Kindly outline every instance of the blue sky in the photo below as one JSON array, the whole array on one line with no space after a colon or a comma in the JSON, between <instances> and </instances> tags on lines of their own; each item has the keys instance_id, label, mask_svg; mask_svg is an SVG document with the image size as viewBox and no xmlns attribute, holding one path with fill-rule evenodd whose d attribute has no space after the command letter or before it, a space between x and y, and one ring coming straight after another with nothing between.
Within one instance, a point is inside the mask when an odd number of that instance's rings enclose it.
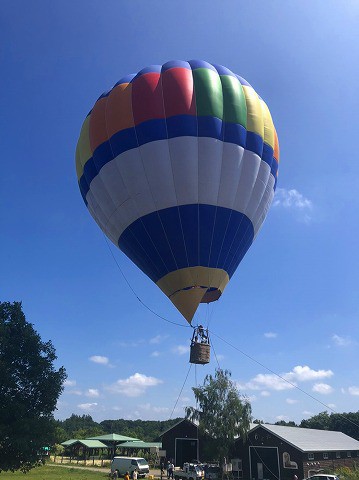
<instances>
[{"instance_id":1,"label":"blue sky","mask_svg":"<svg viewBox=\"0 0 359 480\"><path fill-rule=\"evenodd\" d=\"M337 412L357 411L359 398L358 357L359 215L357 141L359 30L359 7L356 1L175 1L65 1L61 2L2 0L0 17L1 73L2 90L0 111L2 174L0 178L1 301L22 300L26 316L44 340L52 340L58 356L58 365L64 365L68 374L67 386L59 401L56 418L64 419L73 414L91 414L95 421L120 418L163 419L184 415L183 407L194 403L191 389L218 366L230 370L242 393L250 397L254 417L273 422L281 419L299 421L330 407ZM210 365L191 369L186 383L190 329L168 299L122 253L111 247L87 211L78 189L74 161L75 149L82 122L98 96L125 75L152 64L161 64L173 59L200 59L224 65L245 78L268 103L279 135L281 158L277 193L266 222L219 302L201 307L194 323L209 323L215 354ZM169 324L158 316L182 325Z\"/></svg>"}]
</instances>

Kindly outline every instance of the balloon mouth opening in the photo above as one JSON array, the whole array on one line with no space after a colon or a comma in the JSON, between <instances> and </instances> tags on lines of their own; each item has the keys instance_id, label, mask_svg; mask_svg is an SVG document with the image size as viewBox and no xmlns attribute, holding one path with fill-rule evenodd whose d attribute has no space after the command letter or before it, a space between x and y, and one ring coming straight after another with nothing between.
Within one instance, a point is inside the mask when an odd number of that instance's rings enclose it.
<instances>
[{"instance_id":1,"label":"balloon mouth opening","mask_svg":"<svg viewBox=\"0 0 359 480\"><path fill-rule=\"evenodd\" d=\"M216 301L220 298L222 292L217 288L215 288L211 287L213 288L208 288L202 299L200 303L210 303Z\"/></svg>"}]
</instances>

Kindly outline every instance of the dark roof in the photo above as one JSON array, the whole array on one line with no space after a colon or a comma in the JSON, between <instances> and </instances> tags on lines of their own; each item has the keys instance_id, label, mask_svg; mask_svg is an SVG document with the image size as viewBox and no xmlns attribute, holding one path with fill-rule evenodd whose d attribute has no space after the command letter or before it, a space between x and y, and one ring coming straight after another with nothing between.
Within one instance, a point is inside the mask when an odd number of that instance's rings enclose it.
<instances>
[{"instance_id":1,"label":"dark roof","mask_svg":"<svg viewBox=\"0 0 359 480\"><path fill-rule=\"evenodd\" d=\"M176 423L166 430L164 432L160 433L159 437L161 437L168 432L183 422L187 422L191 424L197 428L198 424L197 426L196 423L191 421L191 420L184 418Z\"/></svg>"},{"instance_id":2,"label":"dark roof","mask_svg":"<svg viewBox=\"0 0 359 480\"><path fill-rule=\"evenodd\" d=\"M261 424L255 425L251 424L251 433L261 427L295 447L303 452L326 451L346 451L359 450L359 441L356 440L341 432L325 430L312 429L296 427L281 426L277 425Z\"/></svg>"}]
</instances>

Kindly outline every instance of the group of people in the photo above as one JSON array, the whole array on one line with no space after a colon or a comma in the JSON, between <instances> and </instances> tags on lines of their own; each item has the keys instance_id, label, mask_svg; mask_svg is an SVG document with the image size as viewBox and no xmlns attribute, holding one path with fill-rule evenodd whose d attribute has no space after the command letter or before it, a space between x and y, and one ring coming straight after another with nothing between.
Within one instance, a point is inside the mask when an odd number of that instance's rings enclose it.
<instances>
[{"instance_id":1,"label":"group of people","mask_svg":"<svg viewBox=\"0 0 359 480\"><path fill-rule=\"evenodd\" d=\"M174 471L174 464L171 462L173 461L167 461L166 466L167 475L167 479L173 479L174 477L173 473ZM164 472L164 465L162 461L161 464L161 477Z\"/></svg>"},{"instance_id":2,"label":"group of people","mask_svg":"<svg viewBox=\"0 0 359 480\"><path fill-rule=\"evenodd\" d=\"M131 476L131 478L129 473L127 470L124 476L124 480L130 480L130 478L133 480L137 480L138 476L137 469L135 468L132 473ZM112 475L112 478L115 480L119 479L118 478L118 474L117 470L115 470Z\"/></svg>"}]
</instances>

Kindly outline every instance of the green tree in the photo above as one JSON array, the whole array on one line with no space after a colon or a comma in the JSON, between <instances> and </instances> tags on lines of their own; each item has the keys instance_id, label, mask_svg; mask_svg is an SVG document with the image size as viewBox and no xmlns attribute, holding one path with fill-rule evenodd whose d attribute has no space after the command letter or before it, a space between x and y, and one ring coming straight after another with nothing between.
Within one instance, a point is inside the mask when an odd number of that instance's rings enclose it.
<instances>
[{"instance_id":1,"label":"green tree","mask_svg":"<svg viewBox=\"0 0 359 480\"><path fill-rule=\"evenodd\" d=\"M235 384L231 379L231 374L228 370L216 369L214 378L212 375L207 375L202 386L193 388L193 391L199 408L189 407L186 408L186 414L187 418L198 423L200 435L211 437L214 446L219 456L222 463L225 457L228 461L230 452L234 445L235 437L239 436L245 438L250 427L251 415L251 407L249 402L245 397L241 396Z\"/></svg>"},{"instance_id":2,"label":"green tree","mask_svg":"<svg viewBox=\"0 0 359 480\"><path fill-rule=\"evenodd\" d=\"M275 422L275 425L284 426L297 427L296 423L293 421L287 421L282 420Z\"/></svg>"},{"instance_id":3,"label":"green tree","mask_svg":"<svg viewBox=\"0 0 359 480\"><path fill-rule=\"evenodd\" d=\"M300 421L300 427L307 428L327 430L339 431L359 441L359 412L337 413L332 413L330 414L326 411L318 414L308 419Z\"/></svg>"},{"instance_id":4,"label":"green tree","mask_svg":"<svg viewBox=\"0 0 359 480\"><path fill-rule=\"evenodd\" d=\"M38 462L37 452L44 446L50 445L54 438L55 422L52 415L56 407L57 400L63 389L63 384L66 378L65 368L61 367L56 371L53 364L56 359L55 350L51 342L42 342L38 333L34 330L33 325L27 322L20 302L5 302L0 304L0 454L0 471L13 471L19 469L26 472Z\"/></svg>"},{"instance_id":5,"label":"green tree","mask_svg":"<svg viewBox=\"0 0 359 480\"><path fill-rule=\"evenodd\" d=\"M299 427L306 428L324 430L330 430L330 416L327 411L324 411L306 420L302 420Z\"/></svg>"}]
</instances>

